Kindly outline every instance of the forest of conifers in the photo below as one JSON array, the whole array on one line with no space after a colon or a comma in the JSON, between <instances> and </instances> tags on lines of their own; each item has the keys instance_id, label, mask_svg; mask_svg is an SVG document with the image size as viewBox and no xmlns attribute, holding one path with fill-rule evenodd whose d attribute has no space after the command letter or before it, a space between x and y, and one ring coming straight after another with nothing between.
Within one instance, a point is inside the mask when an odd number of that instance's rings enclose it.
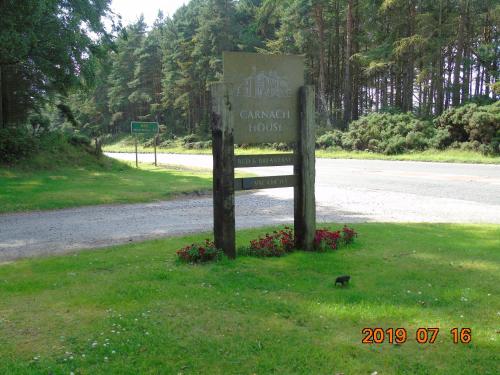
<instances>
[{"instance_id":1,"label":"forest of conifers","mask_svg":"<svg viewBox=\"0 0 500 375\"><path fill-rule=\"evenodd\" d=\"M245 51L269 54L305 54L307 82L316 85L318 120L323 128L346 129L350 122L368 113L380 111L413 112L415 116L426 119L438 116L447 108L475 100L498 97L498 83L500 6L497 0L193 0L169 18L160 13L154 25L148 27L142 18L130 25L121 28L110 11L108 0L63 1L59 0L22 1L0 0L2 16L0 20L0 44L1 126L26 121L29 115L48 116L53 126L72 126L96 135L129 131L130 120L152 120L165 124L171 133L208 135L209 126L209 98L207 88L210 83L222 79L222 51Z\"/></svg>"}]
</instances>

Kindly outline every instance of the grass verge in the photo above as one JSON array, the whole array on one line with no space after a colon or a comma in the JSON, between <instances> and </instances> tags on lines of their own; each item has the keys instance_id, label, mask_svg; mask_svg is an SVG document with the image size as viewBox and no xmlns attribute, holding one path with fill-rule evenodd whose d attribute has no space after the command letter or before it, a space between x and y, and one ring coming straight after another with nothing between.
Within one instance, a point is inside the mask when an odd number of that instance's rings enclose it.
<instances>
[{"instance_id":1,"label":"grass verge","mask_svg":"<svg viewBox=\"0 0 500 375\"><path fill-rule=\"evenodd\" d=\"M24 162L20 165L0 168L0 213L39 210L56 209L89 205L145 202L171 198L173 195L211 189L211 173L207 172L166 169L143 164L137 169L126 163L103 157L98 159L84 151L73 150L69 152L51 154L47 153L37 155L36 159Z\"/></svg>"},{"instance_id":2,"label":"grass verge","mask_svg":"<svg viewBox=\"0 0 500 375\"><path fill-rule=\"evenodd\" d=\"M394 155L387 155L370 152L319 150L316 151L316 156L320 158L349 159L380 160L388 160L411 161L463 163L500 164L500 156L491 156L485 155L479 152L450 149L448 150L432 150ZM133 153L135 150L132 137L124 137L115 143L103 146L105 152ZM211 149L189 149L185 148L179 143L175 143L172 147L166 148L157 148L157 153L188 154L200 154L211 155ZM283 153L270 148L260 147L249 147L245 148L235 148L236 155L246 154ZM142 153L152 153L155 149L140 145L137 150Z\"/></svg>"},{"instance_id":3,"label":"grass verge","mask_svg":"<svg viewBox=\"0 0 500 375\"><path fill-rule=\"evenodd\" d=\"M155 374L270 374L369 374L375 371L381 374L499 374L500 337L498 324L500 312L500 226L402 224L358 224L354 227L361 235L354 245L332 253L294 253L283 258L263 259L240 257L236 261L202 266L179 265L175 261L175 250L186 244L204 239L204 235L152 241L57 257L20 261L0 266L0 374ZM374 345L361 344L363 327L404 328L408 329L408 342L399 346L387 343ZM437 327L441 329L435 344L417 344L414 335L418 327ZM449 330L455 327L472 329L472 344L453 344ZM347 288L334 287L335 276L350 273L352 281ZM237 233L240 246L264 230L248 230Z\"/></svg>"},{"instance_id":4,"label":"grass verge","mask_svg":"<svg viewBox=\"0 0 500 375\"><path fill-rule=\"evenodd\" d=\"M430 150L419 152L409 153L397 155L387 155L368 152L339 151L319 150L316 151L316 156L322 158L351 159L384 160L416 161L429 162L471 163L488 164L500 164L500 156L489 156L478 152L449 149L450 150Z\"/></svg>"}]
</instances>

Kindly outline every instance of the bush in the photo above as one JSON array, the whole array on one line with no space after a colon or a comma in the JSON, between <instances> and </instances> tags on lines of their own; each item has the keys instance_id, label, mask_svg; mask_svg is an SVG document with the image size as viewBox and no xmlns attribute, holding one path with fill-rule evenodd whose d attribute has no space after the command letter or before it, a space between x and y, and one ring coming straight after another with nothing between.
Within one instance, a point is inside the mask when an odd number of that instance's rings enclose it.
<instances>
[{"instance_id":1,"label":"bush","mask_svg":"<svg viewBox=\"0 0 500 375\"><path fill-rule=\"evenodd\" d=\"M403 153L405 150L406 140L403 136L396 135L396 136L389 138L387 142L385 142L385 145L384 154L389 155L393 155Z\"/></svg>"},{"instance_id":2,"label":"bush","mask_svg":"<svg viewBox=\"0 0 500 375\"><path fill-rule=\"evenodd\" d=\"M430 122L425 121L418 119L411 113L373 113L352 122L349 127L349 131L342 135L336 134L329 137L325 137L325 141L341 143L342 147L348 150L370 151L388 154L398 154L406 151L423 150L428 147L432 138L435 134L435 130Z\"/></svg>"},{"instance_id":3,"label":"bush","mask_svg":"<svg viewBox=\"0 0 500 375\"><path fill-rule=\"evenodd\" d=\"M174 146L175 146L175 142L172 140L164 140L166 141L162 141L158 146L160 148L170 148Z\"/></svg>"},{"instance_id":4,"label":"bush","mask_svg":"<svg viewBox=\"0 0 500 375\"><path fill-rule=\"evenodd\" d=\"M155 144L156 139L153 135L152 137L150 137L143 142L143 147L149 148L153 148Z\"/></svg>"},{"instance_id":5,"label":"bush","mask_svg":"<svg viewBox=\"0 0 500 375\"><path fill-rule=\"evenodd\" d=\"M201 141L197 142L187 143L183 145L184 148L189 149L199 150L204 149L210 149L212 146L212 142L210 141Z\"/></svg>"},{"instance_id":6,"label":"bush","mask_svg":"<svg viewBox=\"0 0 500 375\"><path fill-rule=\"evenodd\" d=\"M478 141L483 144L490 144L496 136L500 136L500 101L490 105L478 107L477 111L472 114L468 124L465 125L465 129L469 136L469 141Z\"/></svg>"},{"instance_id":7,"label":"bush","mask_svg":"<svg viewBox=\"0 0 500 375\"><path fill-rule=\"evenodd\" d=\"M223 256L222 250L216 248L214 242L207 239L203 244L192 244L181 249L176 252L180 261L186 263L203 263L220 260Z\"/></svg>"},{"instance_id":8,"label":"bush","mask_svg":"<svg viewBox=\"0 0 500 375\"><path fill-rule=\"evenodd\" d=\"M48 117L41 114L33 114L29 116L28 120L33 130L33 134L35 135L39 135L48 132L50 127L50 120Z\"/></svg>"},{"instance_id":9,"label":"bush","mask_svg":"<svg viewBox=\"0 0 500 375\"><path fill-rule=\"evenodd\" d=\"M179 141L180 139L181 144L185 145L188 144L196 142L198 142L201 140L198 135L194 134L190 134L180 138Z\"/></svg>"},{"instance_id":10,"label":"bush","mask_svg":"<svg viewBox=\"0 0 500 375\"><path fill-rule=\"evenodd\" d=\"M0 163L11 163L32 155L38 151L39 147L39 140L31 134L25 127L19 126L21 127L11 127L0 129Z\"/></svg>"},{"instance_id":11,"label":"bush","mask_svg":"<svg viewBox=\"0 0 500 375\"><path fill-rule=\"evenodd\" d=\"M325 149L335 147L340 148L338 147L342 147L342 137L343 135L342 131L336 129L331 131L327 132L319 137L316 142L316 147L321 149Z\"/></svg>"},{"instance_id":12,"label":"bush","mask_svg":"<svg viewBox=\"0 0 500 375\"><path fill-rule=\"evenodd\" d=\"M75 146L84 146L88 147L92 144L90 138L83 134L79 133L75 133L70 136L69 135L68 141L69 143Z\"/></svg>"},{"instance_id":13,"label":"bush","mask_svg":"<svg viewBox=\"0 0 500 375\"><path fill-rule=\"evenodd\" d=\"M474 112L478 107L477 104L468 104L463 106L449 109L445 111L438 117L434 121L436 127L445 130L449 136L441 138L443 143L439 144L440 148L448 147L454 142L466 142L468 139L468 135L465 128Z\"/></svg>"},{"instance_id":14,"label":"bush","mask_svg":"<svg viewBox=\"0 0 500 375\"><path fill-rule=\"evenodd\" d=\"M447 110L435 120L435 124L438 128L440 133L439 139L435 139L433 143L439 148L451 146L455 143L472 142L476 141L484 146L475 148L480 149L487 153L498 153L498 142L497 138L500 137L500 102L498 101L492 104L480 106L474 103L455 108L451 108ZM466 145L463 147L467 148L470 146Z\"/></svg>"},{"instance_id":15,"label":"bush","mask_svg":"<svg viewBox=\"0 0 500 375\"><path fill-rule=\"evenodd\" d=\"M272 146L273 149L279 151L290 151L291 149L290 145L289 145L286 143L273 143Z\"/></svg>"}]
</instances>

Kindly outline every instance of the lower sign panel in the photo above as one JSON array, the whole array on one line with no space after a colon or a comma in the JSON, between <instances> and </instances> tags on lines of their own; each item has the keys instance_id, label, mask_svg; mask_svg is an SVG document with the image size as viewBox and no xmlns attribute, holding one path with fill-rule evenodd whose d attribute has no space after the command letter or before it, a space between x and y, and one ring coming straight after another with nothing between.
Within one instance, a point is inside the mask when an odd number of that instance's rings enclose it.
<instances>
[{"instance_id":1,"label":"lower sign panel","mask_svg":"<svg viewBox=\"0 0 500 375\"><path fill-rule=\"evenodd\" d=\"M235 168L261 167L272 166L280 166L293 165L295 159L293 153L289 153L285 154L278 154L250 155L240 155L235 157Z\"/></svg>"},{"instance_id":2,"label":"lower sign panel","mask_svg":"<svg viewBox=\"0 0 500 375\"><path fill-rule=\"evenodd\" d=\"M241 178L235 179L235 190L246 190L263 189L276 188L291 187L295 186L296 180L295 175L286 175L284 176L258 177L254 178Z\"/></svg>"}]
</instances>

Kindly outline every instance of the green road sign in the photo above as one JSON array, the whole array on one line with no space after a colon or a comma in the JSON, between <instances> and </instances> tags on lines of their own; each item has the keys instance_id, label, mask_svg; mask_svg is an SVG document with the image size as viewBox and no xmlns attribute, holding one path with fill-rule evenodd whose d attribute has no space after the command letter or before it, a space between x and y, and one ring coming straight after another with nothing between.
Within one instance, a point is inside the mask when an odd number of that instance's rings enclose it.
<instances>
[{"instance_id":1,"label":"green road sign","mask_svg":"<svg viewBox=\"0 0 500 375\"><path fill-rule=\"evenodd\" d=\"M131 123L131 133L134 134L157 134L159 131L159 124L156 122L142 122L134 121L132 122Z\"/></svg>"}]
</instances>

